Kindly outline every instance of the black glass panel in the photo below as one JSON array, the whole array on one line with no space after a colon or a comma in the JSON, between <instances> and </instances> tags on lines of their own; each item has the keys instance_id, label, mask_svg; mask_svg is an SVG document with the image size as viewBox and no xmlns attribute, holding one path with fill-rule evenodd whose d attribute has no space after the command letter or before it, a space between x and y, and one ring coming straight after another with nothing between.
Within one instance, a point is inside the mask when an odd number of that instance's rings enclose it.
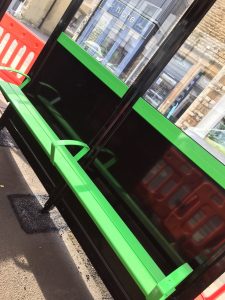
<instances>
[{"instance_id":1,"label":"black glass panel","mask_svg":"<svg viewBox=\"0 0 225 300\"><path fill-rule=\"evenodd\" d=\"M58 44L50 56L39 76L29 89L27 93L36 106L47 119L51 125L61 137L68 138L80 138L89 144L92 139L103 126L119 103L120 98L90 72L76 59L62 47Z\"/></svg>"},{"instance_id":2,"label":"black glass panel","mask_svg":"<svg viewBox=\"0 0 225 300\"><path fill-rule=\"evenodd\" d=\"M225 204L225 193L200 170L136 113L132 112L128 118L104 149L99 154L87 171L109 200L149 252L165 272L172 271L175 266L180 265L183 261L187 262L196 270L218 252L224 245L225 216L224 212Z\"/></svg>"},{"instance_id":3,"label":"black glass panel","mask_svg":"<svg viewBox=\"0 0 225 300\"><path fill-rule=\"evenodd\" d=\"M195 269L203 264L219 250L224 244L225 215L223 214L225 199L224 192L176 149L160 134L135 112L133 111L108 144L100 150L97 157L89 167L84 159L82 163L88 173L112 205L125 221L146 249L166 274L170 273L175 267L187 262ZM69 53L58 44L37 81L33 83L28 93L37 107L60 136L68 138L80 138L89 144L113 112L121 100ZM57 61L57 73L55 67L55 61ZM57 91L52 88L57 86ZM58 57L62 58L58 62Z\"/></svg>"}]
</instances>

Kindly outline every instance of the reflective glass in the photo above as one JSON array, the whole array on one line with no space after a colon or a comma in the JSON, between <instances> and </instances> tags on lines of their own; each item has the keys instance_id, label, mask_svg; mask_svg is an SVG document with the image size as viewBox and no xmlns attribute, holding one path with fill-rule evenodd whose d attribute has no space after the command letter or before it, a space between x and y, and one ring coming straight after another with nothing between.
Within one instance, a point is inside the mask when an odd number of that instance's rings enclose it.
<instances>
[{"instance_id":1,"label":"reflective glass","mask_svg":"<svg viewBox=\"0 0 225 300\"><path fill-rule=\"evenodd\" d=\"M175 267L187 262L196 270L204 266L205 262L217 254L218 250L225 247L224 231L225 227L225 197L224 192L186 157L171 145L169 141L133 110L104 147L100 145L96 148L98 155L87 168L87 161L80 161L84 169L99 188L106 198L119 214L154 260L166 274L173 271ZM44 115L48 115L47 121L62 139L80 139L91 144L117 107L119 99L110 89L62 46L58 43L50 55L38 78L39 82L47 82L58 90L58 96L50 97L40 91L36 97L37 107ZM156 97L156 92L162 99L170 97L177 87L184 85L183 79L187 73L191 74L196 63L189 54L195 49L190 46L186 51L186 57L185 61L180 51L171 61L171 66L167 66L151 88L147 101L159 109L165 100L161 100ZM198 72L188 89L190 95L194 98L212 81L213 75L210 70L215 74L218 62L211 67ZM93 52L95 57L100 61L102 56L99 50L93 43L88 51ZM111 22L112 18L105 19L102 15L98 22ZM216 123L216 130L223 128L224 121ZM200 65L205 58L202 54L202 62L196 52L196 59ZM105 47L110 44L110 39L107 35L107 42ZM155 105L151 100L151 92L154 96ZM55 71L55 61L60 72ZM220 264L223 273L225 264ZM59 75L64 73L64 81ZM122 22L117 19L117 23Z\"/></svg>"},{"instance_id":2,"label":"reflective glass","mask_svg":"<svg viewBox=\"0 0 225 300\"><path fill-rule=\"evenodd\" d=\"M225 3L218 0L209 12L161 73L145 94L144 97L146 101L157 109L168 119L175 124L217 158L225 164L225 18L221 15L221 11L225 10Z\"/></svg>"},{"instance_id":3,"label":"reflective glass","mask_svg":"<svg viewBox=\"0 0 225 300\"><path fill-rule=\"evenodd\" d=\"M182 261L188 262L195 270L216 254L219 249L224 249L225 241L224 233L225 225L225 197L224 192L187 158L174 147L139 115L133 111L104 148L102 148L92 166L86 170L91 177L135 234L149 252L155 261L162 267L165 272L172 270L174 263L179 265Z\"/></svg>"},{"instance_id":4,"label":"reflective glass","mask_svg":"<svg viewBox=\"0 0 225 300\"><path fill-rule=\"evenodd\" d=\"M127 1L123 0L105 0L101 1L84 1L67 30L65 31L91 55L108 68L112 72L129 85L133 82L161 44L162 42L192 2L184 0L180 1L164 0L131 0Z\"/></svg>"}]
</instances>

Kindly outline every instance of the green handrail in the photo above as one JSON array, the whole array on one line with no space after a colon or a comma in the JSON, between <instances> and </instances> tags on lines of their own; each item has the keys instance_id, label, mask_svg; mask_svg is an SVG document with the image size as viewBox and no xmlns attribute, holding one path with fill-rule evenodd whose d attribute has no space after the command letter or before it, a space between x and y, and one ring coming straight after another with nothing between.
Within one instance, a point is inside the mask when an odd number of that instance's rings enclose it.
<instances>
[{"instance_id":1,"label":"green handrail","mask_svg":"<svg viewBox=\"0 0 225 300\"><path fill-rule=\"evenodd\" d=\"M24 73L19 70L14 69L10 67L8 67L0 66L0 70L13 72L16 73L17 73L25 77L26 79L20 84L20 88L23 89L31 80L31 79L28 75Z\"/></svg>"}]
</instances>

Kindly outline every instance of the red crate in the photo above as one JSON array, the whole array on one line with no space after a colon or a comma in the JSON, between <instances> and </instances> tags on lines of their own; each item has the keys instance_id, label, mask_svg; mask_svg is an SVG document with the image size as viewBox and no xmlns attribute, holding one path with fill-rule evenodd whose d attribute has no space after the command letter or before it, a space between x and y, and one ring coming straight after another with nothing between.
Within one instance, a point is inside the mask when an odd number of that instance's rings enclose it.
<instances>
[{"instance_id":1,"label":"red crate","mask_svg":"<svg viewBox=\"0 0 225 300\"><path fill-rule=\"evenodd\" d=\"M0 23L0 65L14 68L23 72L28 73L37 58L44 46L44 42L12 16L6 12ZM17 85L21 84L24 79L21 75L14 73L0 70L0 76L3 80L17 84Z\"/></svg>"},{"instance_id":2,"label":"red crate","mask_svg":"<svg viewBox=\"0 0 225 300\"><path fill-rule=\"evenodd\" d=\"M210 300L225 299L225 284L224 284L214 292L212 294L208 295L206 295L206 292L204 292L196 298L194 299L197 300Z\"/></svg>"},{"instance_id":3,"label":"red crate","mask_svg":"<svg viewBox=\"0 0 225 300\"><path fill-rule=\"evenodd\" d=\"M217 250L225 241L225 195L214 184L205 182L197 188L176 208L169 215L163 222L164 226L174 240L178 242L179 246L186 255L191 258L197 255L202 254L209 256Z\"/></svg>"},{"instance_id":4,"label":"red crate","mask_svg":"<svg viewBox=\"0 0 225 300\"><path fill-rule=\"evenodd\" d=\"M156 213L160 218L164 218L169 215L172 210L183 201L192 191L195 188L201 183L203 182L203 177L202 173L189 163L187 159L174 148L170 148L166 153L161 161L158 162L149 172L138 186L136 191L142 199L144 203Z\"/></svg>"}]
</instances>

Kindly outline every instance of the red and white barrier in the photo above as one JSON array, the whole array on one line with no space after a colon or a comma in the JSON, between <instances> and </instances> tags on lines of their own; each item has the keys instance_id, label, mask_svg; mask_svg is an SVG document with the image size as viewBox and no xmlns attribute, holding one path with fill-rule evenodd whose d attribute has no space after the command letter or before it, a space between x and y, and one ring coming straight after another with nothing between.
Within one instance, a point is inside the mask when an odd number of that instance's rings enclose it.
<instances>
[{"instance_id":1,"label":"red and white barrier","mask_svg":"<svg viewBox=\"0 0 225 300\"><path fill-rule=\"evenodd\" d=\"M0 66L4 66L13 68L19 70L24 73L28 73L38 56L43 48L45 43L38 37L16 19L9 14L7 12L2 19L0 23ZM24 80L23 76L12 72L0 71L0 78L6 81L14 83L19 85Z\"/></svg>"},{"instance_id":2,"label":"red and white barrier","mask_svg":"<svg viewBox=\"0 0 225 300\"><path fill-rule=\"evenodd\" d=\"M224 274L219 278L205 290L202 294L198 296L195 300L224 300L225 298L225 274Z\"/></svg>"}]
</instances>

